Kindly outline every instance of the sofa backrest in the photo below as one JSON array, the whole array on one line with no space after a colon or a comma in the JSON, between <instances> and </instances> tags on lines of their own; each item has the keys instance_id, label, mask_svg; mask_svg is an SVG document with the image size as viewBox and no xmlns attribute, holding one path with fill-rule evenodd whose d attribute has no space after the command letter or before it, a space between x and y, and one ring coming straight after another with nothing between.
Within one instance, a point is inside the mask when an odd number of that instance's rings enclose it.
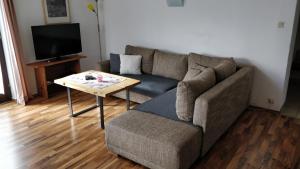
<instances>
[{"instance_id":1,"label":"sofa backrest","mask_svg":"<svg viewBox=\"0 0 300 169\"><path fill-rule=\"evenodd\" d=\"M215 70L217 82L219 82L225 79L231 75L236 72L237 66L233 58L216 57L201 55L202 54L191 53L188 55L184 55L171 53L149 48L133 46L131 45L127 45L125 50L125 54L130 55L142 55L142 73L157 75L178 80L182 80L188 70L195 66L200 65L206 67L212 68Z\"/></svg>"},{"instance_id":2,"label":"sofa backrest","mask_svg":"<svg viewBox=\"0 0 300 169\"><path fill-rule=\"evenodd\" d=\"M155 49L146 48L142 47L138 47L129 45L127 45L125 50L125 54L128 55L141 55L142 57L142 72L147 74L151 74L152 73L153 63L153 58L155 50Z\"/></svg>"},{"instance_id":3,"label":"sofa backrest","mask_svg":"<svg viewBox=\"0 0 300 169\"><path fill-rule=\"evenodd\" d=\"M188 65L187 59L187 55L175 54L167 52L159 51L161 50L156 50L154 55L153 68L152 74L160 76L178 80L181 81L184 77L187 71Z\"/></svg>"}]
</instances>

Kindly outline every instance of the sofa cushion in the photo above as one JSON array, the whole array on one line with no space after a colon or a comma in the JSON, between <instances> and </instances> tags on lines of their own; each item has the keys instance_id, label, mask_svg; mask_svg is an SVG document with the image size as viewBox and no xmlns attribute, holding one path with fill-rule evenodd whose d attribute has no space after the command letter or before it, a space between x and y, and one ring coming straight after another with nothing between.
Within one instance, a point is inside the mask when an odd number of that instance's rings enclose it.
<instances>
[{"instance_id":1,"label":"sofa cushion","mask_svg":"<svg viewBox=\"0 0 300 169\"><path fill-rule=\"evenodd\" d=\"M130 74L141 75L141 62L142 56L140 55L120 55L120 74Z\"/></svg>"},{"instance_id":2,"label":"sofa cushion","mask_svg":"<svg viewBox=\"0 0 300 169\"><path fill-rule=\"evenodd\" d=\"M110 56L110 73L117 74L121 73L120 72L120 56L119 54L115 54L111 53Z\"/></svg>"},{"instance_id":3,"label":"sofa cushion","mask_svg":"<svg viewBox=\"0 0 300 169\"><path fill-rule=\"evenodd\" d=\"M191 68L190 67L183 80L183 81L187 81L201 78L202 75L200 74L206 69L208 68L205 67L200 65L196 65L198 66L195 66Z\"/></svg>"},{"instance_id":4,"label":"sofa cushion","mask_svg":"<svg viewBox=\"0 0 300 169\"><path fill-rule=\"evenodd\" d=\"M209 67L214 69L215 70L217 82L219 82L225 79L231 75L236 72L236 68L237 66L233 58L215 57L200 55L201 54L190 53L188 57L188 65L189 69L190 69L195 66L200 65L205 67Z\"/></svg>"},{"instance_id":5,"label":"sofa cushion","mask_svg":"<svg viewBox=\"0 0 300 169\"><path fill-rule=\"evenodd\" d=\"M195 101L197 97L210 88L215 85L216 81L215 74L214 70L211 68L207 68L201 72L200 71L198 76L197 74L194 79L190 79L179 82L178 86L177 87L176 108L176 112L179 119L186 121L192 121L193 116L194 112L194 107Z\"/></svg>"},{"instance_id":6,"label":"sofa cushion","mask_svg":"<svg viewBox=\"0 0 300 169\"><path fill-rule=\"evenodd\" d=\"M217 77L217 81L219 82L225 79L230 76L236 72L237 68L236 64L233 62L235 61L225 60L223 61L218 65L214 67L214 69L216 73Z\"/></svg>"},{"instance_id":7,"label":"sofa cushion","mask_svg":"<svg viewBox=\"0 0 300 169\"><path fill-rule=\"evenodd\" d=\"M152 74L174 79L178 80L182 80L184 77L187 71L187 57L186 55L174 54L160 51L156 50L154 55L154 59L153 68Z\"/></svg>"},{"instance_id":8,"label":"sofa cushion","mask_svg":"<svg viewBox=\"0 0 300 169\"><path fill-rule=\"evenodd\" d=\"M128 55L141 55L142 57L142 69L143 73L151 74L152 72L153 65L153 61L154 49L145 48L141 47L137 47L129 45L127 45L125 50L125 54Z\"/></svg>"},{"instance_id":9,"label":"sofa cushion","mask_svg":"<svg viewBox=\"0 0 300 169\"><path fill-rule=\"evenodd\" d=\"M143 74L141 75L123 75L123 76L136 79L141 81L141 84L138 85L133 88L132 87L132 91L151 97L155 97L164 93L171 89L175 88L177 85L178 81L173 79L147 74Z\"/></svg>"},{"instance_id":10,"label":"sofa cushion","mask_svg":"<svg viewBox=\"0 0 300 169\"><path fill-rule=\"evenodd\" d=\"M113 119L106 125L105 136L108 149L115 153L125 157L150 168L165 169L188 169L200 155L202 139L202 133L200 128L181 122L172 120L155 115L134 110L124 113L118 117Z\"/></svg>"},{"instance_id":11,"label":"sofa cushion","mask_svg":"<svg viewBox=\"0 0 300 169\"><path fill-rule=\"evenodd\" d=\"M177 121L180 121L176 113L175 102L176 104L176 93L177 89L175 88L165 93L146 102L142 104L136 106L135 109L139 111L155 114L163 117Z\"/></svg>"}]
</instances>

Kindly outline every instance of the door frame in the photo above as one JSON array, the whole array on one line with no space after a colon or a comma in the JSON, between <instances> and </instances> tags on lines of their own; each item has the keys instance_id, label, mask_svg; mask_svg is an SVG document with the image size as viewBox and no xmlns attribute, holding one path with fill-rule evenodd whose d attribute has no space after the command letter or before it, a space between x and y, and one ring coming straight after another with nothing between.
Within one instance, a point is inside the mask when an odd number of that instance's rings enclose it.
<instances>
[{"instance_id":1,"label":"door frame","mask_svg":"<svg viewBox=\"0 0 300 169\"><path fill-rule=\"evenodd\" d=\"M300 36L300 34L298 35L298 28L300 25L300 1L297 0L297 1L294 18L293 24L293 28L290 45L288 61L285 78L284 87L283 98L283 102L281 108L282 108L285 103L287 99L287 95L289 87L290 79L292 68L293 58L294 60L295 45L297 36L299 36Z\"/></svg>"},{"instance_id":2,"label":"door frame","mask_svg":"<svg viewBox=\"0 0 300 169\"><path fill-rule=\"evenodd\" d=\"M11 100L11 94L9 82L8 74L6 65L4 52L2 40L1 35L0 37L0 62L2 74L3 82L4 91L4 95L1 95L0 93L0 103L3 102Z\"/></svg>"}]
</instances>

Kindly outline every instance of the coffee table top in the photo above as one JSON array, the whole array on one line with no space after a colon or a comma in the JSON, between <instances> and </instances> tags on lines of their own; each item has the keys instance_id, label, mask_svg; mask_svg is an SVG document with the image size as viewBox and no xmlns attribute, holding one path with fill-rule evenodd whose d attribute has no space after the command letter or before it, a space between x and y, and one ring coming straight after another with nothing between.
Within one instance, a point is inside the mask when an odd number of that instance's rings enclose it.
<instances>
[{"instance_id":1,"label":"coffee table top","mask_svg":"<svg viewBox=\"0 0 300 169\"><path fill-rule=\"evenodd\" d=\"M82 83L78 81L70 79L70 76L69 76L55 80L54 83L60 85L73 89L74 89L91 94L98 96L105 97L116 93L133 87L136 85L140 84L140 81L135 79L125 77L112 74L98 71L97 71L92 70L88 71L72 75L71 76L76 78L77 77L81 77L87 74L94 74L101 75L105 77L110 77L115 78L121 80L118 82L102 88L96 87L91 87L91 85Z\"/></svg>"}]
</instances>

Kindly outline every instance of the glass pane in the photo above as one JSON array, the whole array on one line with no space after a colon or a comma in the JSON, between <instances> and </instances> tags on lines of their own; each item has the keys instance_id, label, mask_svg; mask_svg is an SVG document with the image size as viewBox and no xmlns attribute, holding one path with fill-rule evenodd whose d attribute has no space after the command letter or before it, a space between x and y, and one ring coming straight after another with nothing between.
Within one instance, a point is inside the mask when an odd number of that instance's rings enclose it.
<instances>
[{"instance_id":1,"label":"glass pane","mask_svg":"<svg viewBox=\"0 0 300 169\"><path fill-rule=\"evenodd\" d=\"M4 92L4 87L2 74L1 64L0 67L0 95L2 94L6 94Z\"/></svg>"}]
</instances>

